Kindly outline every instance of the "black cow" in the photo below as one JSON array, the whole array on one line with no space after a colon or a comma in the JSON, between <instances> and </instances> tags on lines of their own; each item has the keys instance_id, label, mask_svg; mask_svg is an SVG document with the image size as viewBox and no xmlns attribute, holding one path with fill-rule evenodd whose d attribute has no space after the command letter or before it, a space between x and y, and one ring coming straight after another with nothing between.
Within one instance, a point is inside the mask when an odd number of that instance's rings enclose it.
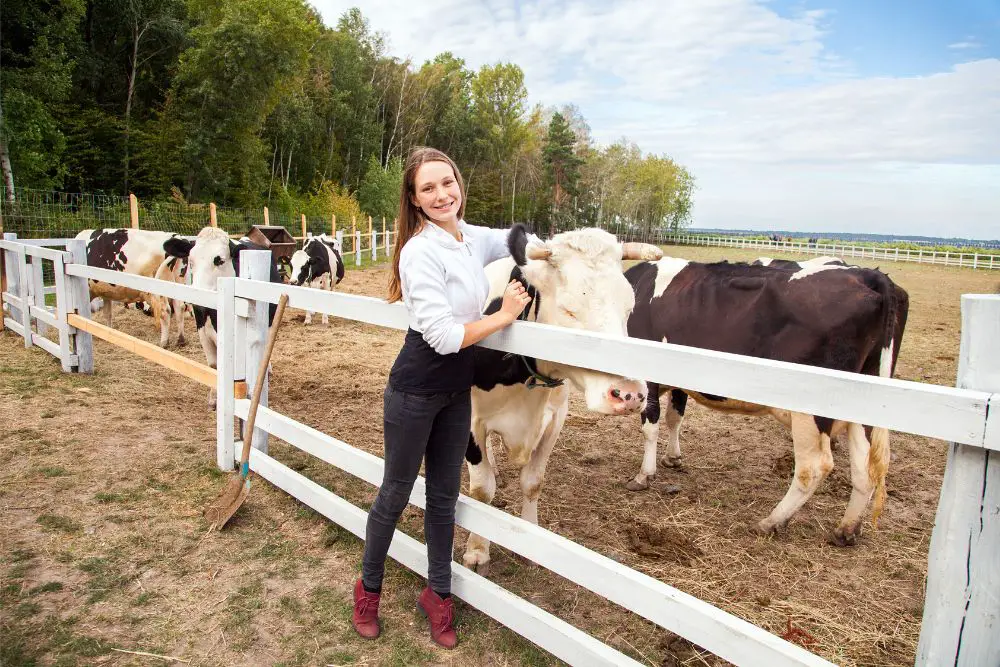
<instances>
[{"instance_id":1,"label":"black cow","mask_svg":"<svg viewBox=\"0 0 1000 667\"><path fill-rule=\"evenodd\" d=\"M908 295L880 271L858 267L816 266L809 269L786 270L736 263L702 264L666 257L659 262L638 264L625 273L636 292L636 307L627 324L633 337L890 378L895 367L908 311ZM713 409L753 415L771 415L792 428L796 472L786 496L757 527L764 533L780 530L813 493L833 467L830 438L844 432L848 435L853 491L846 511L831 540L838 545L855 544L869 500L875 494L873 517L875 521L884 506L886 473L889 461L889 430L783 410L651 383L642 417L645 450L640 472L627 486L632 490L644 489L656 472L656 454L661 396L672 391L665 415L668 431L667 465L679 465L679 429L688 396Z\"/></svg>"},{"instance_id":2,"label":"black cow","mask_svg":"<svg viewBox=\"0 0 1000 667\"><path fill-rule=\"evenodd\" d=\"M302 249L295 251L291 258L291 275L290 284L334 291L334 287L342 281L345 275L345 269L341 254L341 242L337 239L324 234L306 240ZM304 322L307 326L311 323L313 312L307 310ZM328 314L322 313L322 324L328 324Z\"/></svg>"},{"instance_id":3,"label":"black cow","mask_svg":"<svg viewBox=\"0 0 1000 667\"><path fill-rule=\"evenodd\" d=\"M204 227L193 242L180 237L173 238L165 244L167 252L174 257L187 258L190 265L192 286L215 291L219 278L239 276L240 254L245 250L267 250L245 238L234 243L225 232L215 227ZM217 361L217 310L194 305L195 321L208 365L215 369ZM281 283L282 279L277 266L271 261L269 282ZM276 304L269 304L269 325L272 321L276 310ZM209 404L215 406L214 390L209 391Z\"/></svg>"},{"instance_id":4,"label":"black cow","mask_svg":"<svg viewBox=\"0 0 1000 667\"><path fill-rule=\"evenodd\" d=\"M126 228L116 229L82 230L75 238L87 241L87 260L88 266L174 282L182 282L184 274L184 263L175 258L169 257L164 245L177 236L173 233ZM126 303L140 301L147 303L160 329L160 346L166 348L169 341L170 317L172 313L178 333L177 346L184 346L184 304L180 301L101 281L90 280L91 310L104 309L108 326L112 326L112 301L118 301Z\"/></svg>"}]
</instances>

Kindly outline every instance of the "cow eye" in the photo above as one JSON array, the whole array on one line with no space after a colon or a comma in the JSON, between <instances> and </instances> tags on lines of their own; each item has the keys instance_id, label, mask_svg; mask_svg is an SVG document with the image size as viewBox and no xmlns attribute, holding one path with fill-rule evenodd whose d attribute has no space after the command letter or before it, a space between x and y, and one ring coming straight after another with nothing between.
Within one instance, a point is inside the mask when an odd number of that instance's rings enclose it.
<instances>
[{"instance_id":1,"label":"cow eye","mask_svg":"<svg viewBox=\"0 0 1000 667\"><path fill-rule=\"evenodd\" d=\"M223 258L220 256L215 256L213 262L215 266L221 266L224 262Z\"/></svg>"}]
</instances>

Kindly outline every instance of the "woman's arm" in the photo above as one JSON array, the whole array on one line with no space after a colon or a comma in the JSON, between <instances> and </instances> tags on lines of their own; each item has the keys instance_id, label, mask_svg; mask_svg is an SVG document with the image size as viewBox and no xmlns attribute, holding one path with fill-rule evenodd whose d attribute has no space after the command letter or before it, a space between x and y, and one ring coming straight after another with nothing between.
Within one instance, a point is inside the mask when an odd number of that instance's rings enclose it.
<instances>
[{"instance_id":1,"label":"woman's arm","mask_svg":"<svg viewBox=\"0 0 1000 667\"><path fill-rule=\"evenodd\" d=\"M461 348L465 348L479 342L490 335L510 325L532 300L518 280L512 280L505 289L503 300L500 310L477 321L464 324L464 336L462 341Z\"/></svg>"}]
</instances>

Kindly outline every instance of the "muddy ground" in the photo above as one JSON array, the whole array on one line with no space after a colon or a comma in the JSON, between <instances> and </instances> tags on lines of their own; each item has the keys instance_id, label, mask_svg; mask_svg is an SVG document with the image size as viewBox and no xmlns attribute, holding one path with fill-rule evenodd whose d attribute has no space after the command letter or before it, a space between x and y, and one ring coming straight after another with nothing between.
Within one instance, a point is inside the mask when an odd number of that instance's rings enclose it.
<instances>
[{"instance_id":1,"label":"muddy ground","mask_svg":"<svg viewBox=\"0 0 1000 667\"><path fill-rule=\"evenodd\" d=\"M166 664L126 650L172 656L197 665L430 664L549 664L557 661L476 611L459 604L461 646L452 653L435 648L412 604L422 584L402 567L390 565L382 604L385 633L376 644L359 640L349 627L350 588L359 571L361 542L265 482L255 484L248 503L224 532L206 537L201 511L226 482L214 465L214 419L202 387L97 340L94 376L64 375L55 360L6 331L0 335L0 616L0 664ZM626 491L624 484L638 469L642 452L637 419L593 415L574 397L569 418L551 461L539 511L541 525L805 646L840 665L912 665L921 620L927 552L945 460L944 442L893 433L888 504L877 531L869 528L856 548L834 548L824 540L843 512L850 490L845 447L835 452L836 469L782 535L764 538L750 529L785 494L792 467L790 436L774 421L719 414L692 404L682 430L683 469L660 471L660 481L681 487L678 493ZM342 320L305 327L301 311L289 310L275 350L270 406L375 455L381 453L381 391L403 334ZM721 664L717 659L660 628L494 546L491 579L649 665ZM896 377L953 386L960 336L960 294L996 291L1000 278L986 272L883 262L883 268L911 294L911 309ZM271 455L363 507L370 505L376 490L272 438ZM381 297L386 277L384 267L349 271L342 290ZM495 505L516 512L520 504L517 473L499 452L501 479ZM149 341L158 339L150 319L116 307L114 326ZM749 259L756 255L732 249L670 247L667 252L695 259ZM411 507L401 528L420 539L423 515ZM190 317L184 354L203 359ZM459 560L466 536L460 533L455 552Z\"/></svg>"}]
</instances>

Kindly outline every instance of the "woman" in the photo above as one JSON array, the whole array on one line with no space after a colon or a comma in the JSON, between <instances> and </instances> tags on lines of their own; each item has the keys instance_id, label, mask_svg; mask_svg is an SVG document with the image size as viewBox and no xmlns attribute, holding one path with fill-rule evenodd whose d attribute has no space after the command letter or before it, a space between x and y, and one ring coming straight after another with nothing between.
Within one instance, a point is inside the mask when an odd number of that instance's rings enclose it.
<instances>
[{"instance_id":1,"label":"woman","mask_svg":"<svg viewBox=\"0 0 1000 667\"><path fill-rule=\"evenodd\" d=\"M499 312L481 316L490 290L483 266L508 254L506 230L493 230L464 223L465 195L463 180L453 160L433 148L416 148L408 158L401 190L399 224L389 285L389 302L404 300L411 320L402 348L392 368L384 395L384 478L376 499L369 513L361 578L355 583L353 625L361 637L374 638L380 634L378 611L385 560L397 522L407 503L421 464L425 460L426 491L425 528L429 567L428 585L419 596L417 607L429 618L432 640L449 649L456 645L450 589L455 509L460 486L462 465L470 434L474 344L512 323L531 301L521 283L512 280L506 287Z\"/></svg>"}]
</instances>

